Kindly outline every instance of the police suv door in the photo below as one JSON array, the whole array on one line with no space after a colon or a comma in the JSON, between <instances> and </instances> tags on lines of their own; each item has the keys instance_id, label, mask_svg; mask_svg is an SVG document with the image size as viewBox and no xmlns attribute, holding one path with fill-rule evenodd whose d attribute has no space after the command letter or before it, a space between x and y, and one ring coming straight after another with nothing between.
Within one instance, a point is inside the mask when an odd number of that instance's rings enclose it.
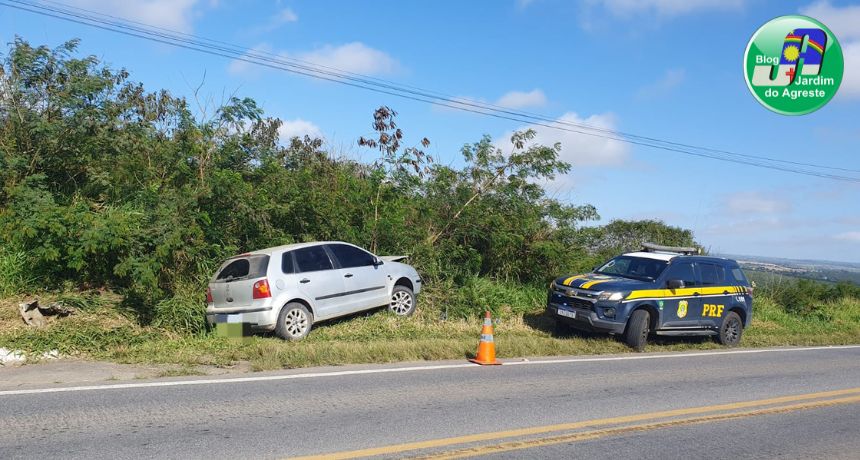
<instances>
[{"instance_id":1,"label":"police suv door","mask_svg":"<svg viewBox=\"0 0 860 460\"><path fill-rule=\"evenodd\" d=\"M699 325L701 305L701 300L690 289L697 289L700 283L696 273L694 262L678 260L671 263L667 271L665 280L680 280L685 284L683 289L670 290L671 295L660 301L660 308L663 312L663 328L669 329L680 328L686 328Z\"/></svg>"},{"instance_id":2,"label":"police suv door","mask_svg":"<svg viewBox=\"0 0 860 460\"><path fill-rule=\"evenodd\" d=\"M701 316L701 325L708 327L716 327L720 325L724 316L726 315L732 303L732 295L733 287L727 286L725 268L721 265L715 263L705 262L701 262L696 264L705 294L701 296L702 302L701 308L699 312Z\"/></svg>"}]
</instances>

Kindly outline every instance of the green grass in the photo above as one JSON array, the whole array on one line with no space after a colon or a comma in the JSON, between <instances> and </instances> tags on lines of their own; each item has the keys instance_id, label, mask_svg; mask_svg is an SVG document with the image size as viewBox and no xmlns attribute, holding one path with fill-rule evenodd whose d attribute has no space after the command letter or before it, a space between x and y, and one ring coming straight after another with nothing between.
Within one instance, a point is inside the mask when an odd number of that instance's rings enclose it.
<instances>
[{"instance_id":1,"label":"green grass","mask_svg":"<svg viewBox=\"0 0 860 460\"><path fill-rule=\"evenodd\" d=\"M83 305L77 315L52 321L45 329L33 330L23 325L17 315L17 299L0 300L0 346L37 353L57 349L64 355L128 363L154 363L179 365L182 374L199 365L229 366L240 361L248 361L253 370L259 370L356 363L374 363L467 358L475 352L481 324L478 312L490 306L494 292L501 300L494 305L498 314L495 335L498 356L503 358L631 352L624 344L609 336L576 334L560 337L553 335L553 321L541 315L544 293L539 289L512 290L489 283L454 292L438 287L421 296L419 311L411 318L398 318L383 310L317 325L305 341L288 342L269 336L260 335L239 339L217 337L212 333L189 334L176 332L176 327L139 326L133 313L120 309L118 297L76 294ZM743 347L860 343L860 300L851 298L831 301L807 316L790 313L767 298L756 298L753 325L745 332ZM710 338L654 338L647 351L698 350L720 348ZM468 319L451 315L452 311L472 313ZM450 319L441 320L447 302Z\"/></svg>"}]
</instances>

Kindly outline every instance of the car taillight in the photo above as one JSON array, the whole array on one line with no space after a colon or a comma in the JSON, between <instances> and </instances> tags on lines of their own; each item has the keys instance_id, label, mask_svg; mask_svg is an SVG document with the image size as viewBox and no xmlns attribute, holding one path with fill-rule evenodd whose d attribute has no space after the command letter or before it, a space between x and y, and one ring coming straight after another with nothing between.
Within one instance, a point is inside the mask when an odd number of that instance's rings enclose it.
<instances>
[{"instance_id":1,"label":"car taillight","mask_svg":"<svg viewBox=\"0 0 860 460\"><path fill-rule=\"evenodd\" d=\"M213 297L212 295L211 288L207 287L206 294L206 299L207 303L214 303Z\"/></svg>"},{"instance_id":2,"label":"car taillight","mask_svg":"<svg viewBox=\"0 0 860 460\"><path fill-rule=\"evenodd\" d=\"M747 295L751 297L753 296L754 288L755 287L747 286L746 285L745 290Z\"/></svg>"},{"instance_id":3,"label":"car taillight","mask_svg":"<svg viewBox=\"0 0 860 460\"><path fill-rule=\"evenodd\" d=\"M253 284L253 299L269 298L271 295L269 284L267 279L262 279Z\"/></svg>"}]
</instances>

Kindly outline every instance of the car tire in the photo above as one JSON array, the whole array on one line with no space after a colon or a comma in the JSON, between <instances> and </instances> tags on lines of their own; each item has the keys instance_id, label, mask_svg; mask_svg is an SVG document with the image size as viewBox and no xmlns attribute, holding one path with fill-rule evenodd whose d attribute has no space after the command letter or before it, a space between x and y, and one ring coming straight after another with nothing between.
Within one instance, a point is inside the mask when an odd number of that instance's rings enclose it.
<instances>
[{"instance_id":1,"label":"car tire","mask_svg":"<svg viewBox=\"0 0 860 460\"><path fill-rule=\"evenodd\" d=\"M297 302L291 302L284 306L279 314L275 330L275 334L279 337L286 340L293 341L302 339L307 336L311 329L313 324L313 316L306 306Z\"/></svg>"},{"instance_id":2,"label":"car tire","mask_svg":"<svg viewBox=\"0 0 860 460\"><path fill-rule=\"evenodd\" d=\"M648 311L641 309L633 312L628 320L628 322L623 337L625 343L639 353L644 350L647 343L647 339L649 332L650 315Z\"/></svg>"},{"instance_id":3,"label":"car tire","mask_svg":"<svg viewBox=\"0 0 860 460\"><path fill-rule=\"evenodd\" d=\"M389 311L398 316L410 316L414 313L416 306L416 298L412 290L405 286L398 285L394 286L388 306Z\"/></svg>"},{"instance_id":4,"label":"car tire","mask_svg":"<svg viewBox=\"0 0 860 460\"><path fill-rule=\"evenodd\" d=\"M739 315L734 312L729 312L724 319L717 336L717 341L721 344L728 347L736 347L740 342L743 331L743 323Z\"/></svg>"}]
</instances>

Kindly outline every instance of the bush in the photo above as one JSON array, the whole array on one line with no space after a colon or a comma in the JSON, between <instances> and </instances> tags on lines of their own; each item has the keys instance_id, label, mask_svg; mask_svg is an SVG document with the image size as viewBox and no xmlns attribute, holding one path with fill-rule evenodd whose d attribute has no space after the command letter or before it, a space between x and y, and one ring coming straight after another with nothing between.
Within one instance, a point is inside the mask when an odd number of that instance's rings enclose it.
<instances>
[{"instance_id":1,"label":"bush","mask_svg":"<svg viewBox=\"0 0 860 460\"><path fill-rule=\"evenodd\" d=\"M32 290L35 284L36 279L30 272L31 266L30 261L27 255L24 251L16 250L0 245L0 297L7 297L16 294L24 293Z\"/></svg>"},{"instance_id":2,"label":"bush","mask_svg":"<svg viewBox=\"0 0 860 460\"><path fill-rule=\"evenodd\" d=\"M195 292L188 289L184 289L177 294L156 304L152 324L155 327L186 335L198 335L206 331L205 312L205 300L200 292Z\"/></svg>"}]
</instances>

